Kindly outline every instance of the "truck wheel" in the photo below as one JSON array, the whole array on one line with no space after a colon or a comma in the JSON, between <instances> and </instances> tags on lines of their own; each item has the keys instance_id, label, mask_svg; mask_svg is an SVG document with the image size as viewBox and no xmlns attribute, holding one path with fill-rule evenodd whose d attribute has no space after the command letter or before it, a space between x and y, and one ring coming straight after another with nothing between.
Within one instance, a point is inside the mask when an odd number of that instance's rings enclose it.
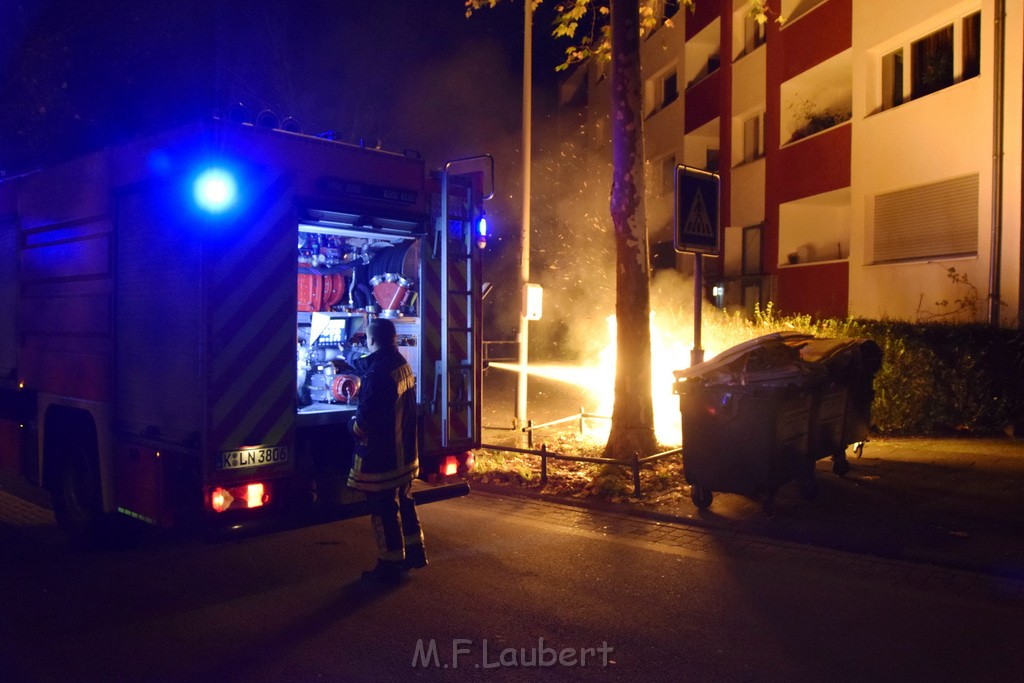
<instances>
[{"instance_id":1,"label":"truck wheel","mask_svg":"<svg viewBox=\"0 0 1024 683\"><path fill-rule=\"evenodd\" d=\"M695 506L700 509L706 509L711 505L713 498L713 492L708 488L695 485L691 489L691 499Z\"/></svg>"},{"instance_id":2,"label":"truck wheel","mask_svg":"<svg viewBox=\"0 0 1024 683\"><path fill-rule=\"evenodd\" d=\"M69 444L59 465L52 499L55 516L58 524L73 546L79 548L94 547L110 540L112 529L112 520L103 511L97 457L82 444Z\"/></svg>"},{"instance_id":3,"label":"truck wheel","mask_svg":"<svg viewBox=\"0 0 1024 683\"><path fill-rule=\"evenodd\" d=\"M845 455L846 454L842 454L833 456L832 467L832 471L837 475L841 477L845 476L850 471L850 465Z\"/></svg>"}]
</instances>

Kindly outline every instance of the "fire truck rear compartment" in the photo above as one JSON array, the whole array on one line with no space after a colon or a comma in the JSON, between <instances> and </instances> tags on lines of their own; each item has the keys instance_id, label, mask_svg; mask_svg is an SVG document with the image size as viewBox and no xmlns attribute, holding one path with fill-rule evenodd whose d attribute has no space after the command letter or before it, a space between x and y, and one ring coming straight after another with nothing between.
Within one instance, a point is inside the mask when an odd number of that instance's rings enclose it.
<instances>
[{"instance_id":1,"label":"fire truck rear compartment","mask_svg":"<svg viewBox=\"0 0 1024 683\"><path fill-rule=\"evenodd\" d=\"M420 374L420 275L419 270L420 238L414 234L402 235L377 233L341 224L322 224L316 225L300 224L298 241L297 322L297 426L301 428L348 421L358 403L360 361L367 353L365 327L371 317L380 316L394 321L398 335L398 345L418 379Z\"/></svg>"}]
</instances>

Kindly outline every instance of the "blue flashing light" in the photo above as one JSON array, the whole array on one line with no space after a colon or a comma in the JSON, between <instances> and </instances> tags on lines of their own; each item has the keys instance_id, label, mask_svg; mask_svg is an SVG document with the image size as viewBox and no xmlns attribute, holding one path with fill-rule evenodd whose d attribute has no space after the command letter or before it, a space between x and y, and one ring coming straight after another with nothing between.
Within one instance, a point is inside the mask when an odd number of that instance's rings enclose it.
<instances>
[{"instance_id":1,"label":"blue flashing light","mask_svg":"<svg viewBox=\"0 0 1024 683\"><path fill-rule=\"evenodd\" d=\"M226 212L234 206L238 197L238 190L237 183L233 174L222 167L212 167L201 172L193 182L193 198L198 207L211 214L220 214Z\"/></svg>"},{"instance_id":2,"label":"blue flashing light","mask_svg":"<svg viewBox=\"0 0 1024 683\"><path fill-rule=\"evenodd\" d=\"M480 216L477 222L476 231L476 239L477 245L481 250L487 247L488 228L486 214L482 209Z\"/></svg>"}]
</instances>

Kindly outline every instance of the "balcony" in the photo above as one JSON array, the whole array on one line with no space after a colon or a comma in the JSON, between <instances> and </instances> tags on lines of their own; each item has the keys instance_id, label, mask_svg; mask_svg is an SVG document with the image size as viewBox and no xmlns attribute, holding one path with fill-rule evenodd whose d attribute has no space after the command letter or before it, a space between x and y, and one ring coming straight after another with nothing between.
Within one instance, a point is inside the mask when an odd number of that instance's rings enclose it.
<instances>
[{"instance_id":1,"label":"balcony","mask_svg":"<svg viewBox=\"0 0 1024 683\"><path fill-rule=\"evenodd\" d=\"M849 121L780 149L776 154L769 156L769 180L774 186L773 195L780 204L850 186L852 126Z\"/></svg>"},{"instance_id":2,"label":"balcony","mask_svg":"<svg viewBox=\"0 0 1024 683\"><path fill-rule=\"evenodd\" d=\"M783 4L783 14L787 19L776 36L780 43L772 51L783 60L780 76L784 80L793 77L852 47L852 0L826 0L808 8L809 2L791 2L794 10L804 9L808 10L795 15L787 13Z\"/></svg>"},{"instance_id":3,"label":"balcony","mask_svg":"<svg viewBox=\"0 0 1024 683\"><path fill-rule=\"evenodd\" d=\"M801 267L807 264L834 261L844 261L849 258L851 223L851 193L848 187L838 190L807 197L781 204L779 208L779 227L778 248L780 268Z\"/></svg>"},{"instance_id":4,"label":"balcony","mask_svg":"<svg viewBox=\"0 0 1024 683\"><path fill-rule=\"evenodd\" d=\"M786 20L786 24L791 24L828 0L782 0L781 5L781 14Z\"/></svg>"},{"instance_id":5,"label":"balcony","mask_svg":"<svg viewBox=\"0 0 1024 683\"><path fill-rule=\"evenodd\" d=\"M852 112L852 49L848 49L816 65L780 85L780 145L784 146L798 141L849 120Z\"/></svg>"},{"instance_id":6,"label":"balcony","mask_svg":"<svg viewBox=\"0 0 1024 683\"><path fill-rule=\"evenodd\" d=\"M686 88L690 88L717 71L720 65L721 45L720 35L721 31L721 19L715 19L694 36L686 41L684 48L684 67L683 78Z\"/></svg>"},{"instance_id":7,"label":"balcony","mask_svg":"<svg viewBox=\"0 0 1024 683\"><path fill-rule=\"evenodd\" d=\"M780 269L775 278L775 300L778 310L786 314L808 314L818 318L844 318L848 316L849 286L849 271L847 262L842 261L809 265L805 267Z\"/></svg>"},{"instance_id":8,"label":"balcony","mask_svg":"<svg viewBox=\"0 0 1024 683\"><path fill-rule=\"evenodd\" d=\"M716 71L696 85L687 90L685 96L685 124L684 129L687 134L703 126L718 117L720 112L720 73Z\"/></svg>"}]
</instances>

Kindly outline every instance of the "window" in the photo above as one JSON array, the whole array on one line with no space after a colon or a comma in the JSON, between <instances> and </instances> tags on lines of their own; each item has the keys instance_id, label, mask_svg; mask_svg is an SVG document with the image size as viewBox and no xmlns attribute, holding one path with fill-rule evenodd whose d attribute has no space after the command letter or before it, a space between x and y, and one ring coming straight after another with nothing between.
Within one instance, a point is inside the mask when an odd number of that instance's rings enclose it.
<instances>
[{"instance_id":1,"label":"window","mask_svg":"<svg viewBox=\"0 0 1024 683\"><path fill-rule=\"evenodd\" d=\"M912 71L911 98L918 98L953 85L953 26L951 25L912 43Z\"/></svg>"},{"instance_id":2,"label":"window","mask_svg":"<svg viewBox=\"0 0 1024 683\"><path fill-rule=\"evenodd\" d=\"M705 170L716 172L719 170L719 149L708 148L706 151L706 157Z\"/></svg>"},{"instance_id":3,"label":"window","mask_svg":"<svg viewBox=\"0 0 1024 683\"><path fill-rule=\"evenodd\" d=\"M674 64L670 69L657 74L646 80L644 96L645 102L645 109L649 115L655 114L677 100L679 95L677 70Z\"/></svg>"},{"instance_id":4,"label":"window","mask_svg":"<svg viewBox=\"0 0 1024 683\"><path fill-rule=\"evenodd\" d=\"M981 70L981 12L975 12L956 21L883 54L880 61L881 74L880 111L893 108L913 99L920 98L979 75Z\"/></svg>"},{"instance_id":5,"label":"window","mask_svg":"<svg viewBox=\"0 0 1024 683\"><path fill-rule=\"evenodd\" d=\"M980 59L981 12L977 12L964 18L962 36L962 58L963 66L962 81L980 75Z\"/></svg>"},{"instance_id":6,"label":"window","mask_svg":"<svg viewBox=\"0 0 1024 683\"><path fill-rule=\"evenodd\" d=\"M883 57L882 100L882 110L889 109L903 103L904 80L903 71L903 49L901 48L888 54Z\"/></svg>"},{"instance_id":7,"label":"window","mask_svg":"<svg viewBox=\"0 0 1024 683\"><path fill-rule=\"evenodd\" d=\"M977 254L978 245L979 219L979 175L970 175L879 195L874 198L874 238L873 261L879 263Z\"/></svg>"},{"instance_id":8,"label":"window","mask_svg":"<svg viewBox=\"0 0 1024 683\"><path fill-rule=\"evenodd\" d=\"M743 228L742 237L742 260L741 269L744 276L760 275L762 262L761 257L761 248L763 225L756 225Z\"/></svg>"},{"instance_id":9,"label":"window","mask_svg":"<svg viewBox=\"0 0 1024 683\"><path fill-rule=\"evenodd\" d=\"M763 125L764 111L759 113L745 120L743 124L743 163L751 162L764 156L764 144Z\"/></svg>"},{"instance_id":10,"label":"window","mask_svg":"<svg viewBox=\"0 0 1024 683\"><path fill-rule=\"evenodd\" d=\"M677 72L674 70L664 76L661 85L661 103L660 108L667 106L676 100L678 96L677 77Z\"/></svg>"},{"instance_id":11,"label":"window","mask_svg":"<svg viewBox=\"0 0 1024 683\"><path fill-rule=\"evenodd\" d=\"M662 196L674 194L674 182L676 163L676 158L675 154L671 154L661 160L661 178L660 193Z\"/></svg>"}]
</instances>

